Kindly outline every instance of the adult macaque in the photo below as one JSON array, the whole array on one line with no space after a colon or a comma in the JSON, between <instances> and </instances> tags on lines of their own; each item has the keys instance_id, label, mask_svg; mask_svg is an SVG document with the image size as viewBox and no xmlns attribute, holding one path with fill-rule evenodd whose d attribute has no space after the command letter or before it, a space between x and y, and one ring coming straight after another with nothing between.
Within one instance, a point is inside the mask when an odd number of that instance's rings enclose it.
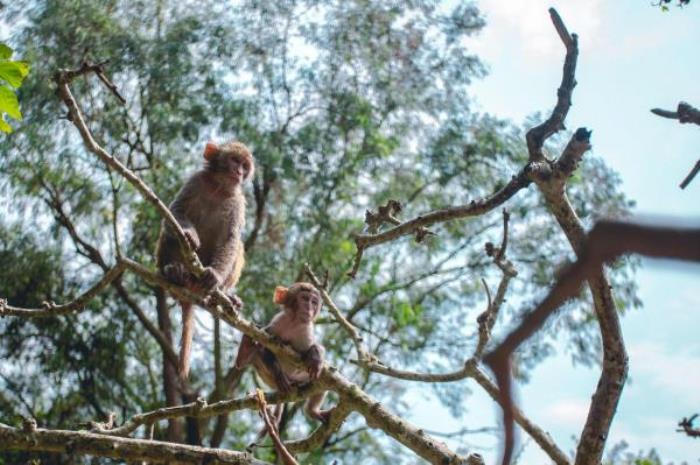
<instances>
[{"instance_id":1,"label":"adult macaque","mask_svg":"<svg viewBox=\"0 0 700 465\"><path fill-rule=\"evenodd\" d=\"M188 243L196 252L205 269L202 275L198 278L191 274L184 264L179 244L171 230L164 222L158 241L156 256L158 268L170 282L197 291L209 292L218 286L225 290L237 284L244 264L244 252L241 234L245 221L246 202L242 190L242 184L253 176L254 160L248 148L240 142L233 141L220 145L211 142L207 143L203 155L205 159L204 168L191 176L178 193L170 207L171 211L183 230ZM182 312L182 331L178 372L181 379L186 380L189 372L189 361L194 328L192 301L180 301ZM242 305L237 296L231 295L235 302Z\"/></svg>"},{"instance_id":2,"label":"adult macaque","mask_svg":"<svg viewBox=\"0 0 700 465\"><path fill-rule=\"evenodd\" d=\"M240 369L252 363L259 375L266 384L282 393L288 392L292 386L306 383L315 380L319 377L323 367L324 347L314 341L314 320L319 313L322 305L322 300L319 292L312 284L300 282L286 288L279 286L275 289L274 302L282 306L281 311L274 316L265 330L291 346L301 354L307 369L298 369L282 362L268 349L263 347L247 336L243 336L235 363L236 367ZM306 402L305 411L311 417L326 423L330 414L329 410L319 410L326 396L326 391L312 395ZM275 415L278 424L282 414L283 404L276 404Z\"/></svg>"}]
</instances>

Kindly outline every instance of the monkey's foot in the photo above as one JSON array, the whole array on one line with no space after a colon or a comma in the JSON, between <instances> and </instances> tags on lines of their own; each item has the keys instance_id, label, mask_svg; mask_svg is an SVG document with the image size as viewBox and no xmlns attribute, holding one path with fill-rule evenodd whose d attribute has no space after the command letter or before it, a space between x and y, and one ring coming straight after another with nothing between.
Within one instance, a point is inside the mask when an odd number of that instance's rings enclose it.
<instances>
[{"instance_id":1,"label":"monkey's foot","mask_svg":"<svg viewBox=\"0 0 700 465\"><path fill-rule=\"evenodd\" d=\"M211 267L206 267L199 280L198 285L203 291L210 292L221 284L221 279L218 273Z\"/></svg>"},{"instance_id":2,"label":"monkey's foot","mask_svg":"<svg viewBox=\"0 0 700 465\"><path fill-rule=\"evenodd\" d=\"M330 418L333 411L333 409L328 409L330 410L322 410L314 411L310 412L310 415L324 424L328 424Z\"/></svg>"},{"instance_id":3,"label":"monkey's foot","mask_svg":"<svg viewBox=\"0 0 700 465\"><path fill-rule=\"evenodd\" d=\"M243 301L234 293L229 293L227 296L231 301L233 305L236 309L241 310L243 307Z\"/></svg>"},{"instance_id":4,"label":"monkey's foot","mask_svg":"<svg viewBox=\"0 0 700 465\"><path fill-rule=\"evenodd\" d=\"M192 229L186 229L183 231L186 240L191 248L195 251L199 249L201 245L198 234L197 234L196 230Z\"/></svg>"},{"instance_id":5,"label":"monkey's foot","mask_svg":"<svg viewBox=\"0 0 700 465\"><path fill-rule=\"evenodd\" d=\"M186 268L184 264L176 262L166 265L163 269L163 274L168 281L179 286L186 286L190 279L190 274Z\"/></svg>"}]
</instances>

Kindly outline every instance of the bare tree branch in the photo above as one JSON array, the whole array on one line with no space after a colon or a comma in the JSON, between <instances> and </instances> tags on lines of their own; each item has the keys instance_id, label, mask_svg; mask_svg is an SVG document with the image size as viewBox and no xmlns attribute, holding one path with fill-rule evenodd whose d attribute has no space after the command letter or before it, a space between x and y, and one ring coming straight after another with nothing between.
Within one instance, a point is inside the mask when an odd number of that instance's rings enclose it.
<instances>
[{"instance_id":1,"label":"bare tree branch","mask_svg":"<svg viewBox=\"0 0 700 465\"><path fill-rule=\"evenodd\" d=\"M323 284L314 273L307 262L304 267L306 273L309 277L312 283L321 293L324 302L336 321L342 326L354 342L358 358L362 362L375 360L375 357L368 350L365 346L362 337L355 327L345 318L328 293Z\"/></svg>"},{"instance_id":2,"label":"bare tree branch","mask_svg":"<svg viewBox=\"0 0 700 465\"><path fill-rule=\"evenodd\" d=\"M610 262L621 255L629 253L636 253L651 257L695 261L700 262L700 228L682 228L669 226L647 225L629 222L607 221L597 223L580 248L579 259L561 277L547 296L498 347L485 357L485 361L496 373L501 394L500 402L504 409L512 408L513 404L510 386L510 356L521 344L542 327L547 318L566 300L577 295L584 280L589 280L594 294L609 290L609 284L601 290L599 285L593 284L602 280L600 270L603 263ZM609 390L620 392L626 371L626 359L623 346L616 358L606 354L602 378L589 415L589 422L593 414L596 400L604 397L600 388L610 384ZM606 377L605 365L607 361L617 366L618 377ZM622 344L621 334L608 335L609 328L602 329L604 340L614 337ZM581 451L580 445L577 460L598 452ZM606 415L611 420L612 412L597 412L596 415ZM605 435L601 435L599 441L604 442ZM612 403L608 397L607 404ZM615 407L615 403L607 409Z\"/></svg>"},{"instance_id":3,"label":"bare tree branch","mask_svg":"<svg viewBox=\"0 0 700 465\"><path fill-rule=\"evenodd\" d=\"M202 418L207 418L245 409L250 410L257 408L257 401L254 394L242 398L223 400L209 405L202 399L183 405L161 408L156 410L135 415L129 419L122 425L116 428L108 429L96 429L94 432L118 436L127 436L143 425L151 424L162 420L185 417ZM270 403L292 402L306 398L322 389L314 385L308 385L295 389L283 395L277 392L265 393L266 400Z\"/></svg>"},{"instance_id":4,"label":"bare tree branch","mask_svg":"<svg viewBox=\"0 0 700 465\"><path fill-rule=\"evenodd\" d=\"M267 432L270 436L277 452L284 465L298 465L298 463L292 454L286 449L279 436L279 432L276 426L270 418L267 408L267 404L263 393L260 389L256 389L255 399L257 403L259 412L264 421Z\"/></svg>"},{"instance_id":5,"label":"bare tree branch","mask_svg":"<svg viewBox=\"0 0 700 465\"><path fill-rule=\"evenodd\" d=\"M692 123L700 125L700 110L699 110L686 102L679 102L676 112L672 111L655 108L650 111L659 116L666 118L679 120L679 122L683 124L688 123Z\"/></svg>"},{"instance_id":6,"label":"bare tree branch","mask_svg":"<svg viewBox=\"0 0 700 465\"><path fill-rule=\"evenodd\" d=\"M531 181L528 169L524 169L516 175L502 188L490 196L482 199L474 200L465 205L449 207L427 213L402 223L389 230L375 234L358 234L354 236L357 252L353 267L348 274L353 278L359 269L361 258L365 250L376 245L392 241L405 235L414 233L422 228L427 227L436 223L482 215L493 210L508 200L518 192L529 185Z\"/></svg>"},{"instance_id":7,"label":"bare tree branch","mask_svg":"<svg viewBox=\"0 0 700 465\"><path fill-rule=\"evenodd\" d=\"M700 161L699 159L686 177L681 183L680 185L681 189L685 189L700 171Z\"/></svg>"},{"instance_id":8,"label":"bare tree branch","mask_svg":"<svg viewBox=\"0 0 700 465\"><path fill-rule=\"evenodd\" d=\"M203 269L198 257L188 244L181 227L168 208L143 181L116 158L108 153L98 144L84 120L80 109L68 86L72 80L79 76L94 72L99 75L103 73L101 64L93 65L84 62L80 69L74 70L60 70L55 74L54 79L58 87L58 94L68 108L70 121L75 125L79 132L87 149L93 153L109 167L118 173L136 188L146 201L152 204L171 229L180 244L186 264L193 268L195 272L201 273Z\"/></svg>"},{"instance_id":9,"label":"bare tree branch","mask_svg":"<svg viewBox=\"0 0 700 465\"><path fill-rule=\"evenodd\" d=\"M49 198L44 201L53 211L56 221L65 228L72 240L78 252L86 256L106 273L110 268L98 249L80 236L75 225L64 208L64 203L59 192L43 180L40 180L42 187L47 191ZM165 357L177 367L179 358L172 346L165 336L146 315L143 309L132 298L121 281L121 275L110 284L116 289L118 295L134 313L147 331L152 335L161 348ZM112 181L113 191L113 227L117 252L119 251L116 229L116 219L117 211L116 194L114 190L114 184ZM117 260L121 258L121 254L117 254ZM109 170L110 180L112 179L112 174Z\"/></svg>"},{"instance_id":10,"label":"bare tree branch","mask_svg":"<svg viewBox=\"0 0 700 465\"><path fill-rule=\"evenodd\" d=\"M329 439L334 432L337 432L352 411L347 404L341 400L337 406L332 409L328 423L322 424L306 438L301 440L291 441L286 442L285 445L290 452L304 452L316 450L324 445Z\"/></svg>"},{"instance_id":11,"label":"bare tree branch","mask_svg":"<svg viewBox=\"0 0 700 465\"><path fill-rule=\"evenodd\" d=\"M146 461L150 463L171 463L199 465L203 463L215 465L272 465L267 462L261 461L248 454L221 449L214 449L157 441L116 437L82 431L53 430L36 428L36 423L28 422L24 429L14 428L0 424L0 450L38 451L76 455L90 455L120 459L130 461Z\"/></svg>"},{"instance_id":12,"label":"bare tree branch","mask_svg":"<svg viewBox=\"0 0 700 465\"><path fill-rule=\"evenodd\" d=\"M585 232L566 195L566 181L578 164L585 151L590 148L590 132L584 128L578 129L557 161L552 163L544 157L543 146L546 139L564 127L564 121L570 107L572 91L576 84L575 71L578 52L576 34L569 35L561 19L554 9L549 10L555 27L566 48L566 55L561 85L557 93L557 104L547 121L527 132L527 140L532 178L542 192L549 207L577 255L582 256ZM618 317L608 280L599 266L589 279L603 343L603 370L589 409L589 414L579 442L576 459L576 465L599 464L608 433L627 376L627 357ZM495 351L485 357L485 361L493 369L500 391L499 401L503 409L503 420L505 433L503 463L508 465L512 458L514 443L514 407L511 382L511 353L523 339L516 343L509 336ZM529 334L539 329L544 319L535 327ZM544 314L549 315L554 309L550 309Z\"/></svg>"},{"instance_id":13,"label":"bare tree branch","mask_svg":"<svg viewBox=\"0 0 700 465\"><path fill-rule=\"evenodd\" d=\"M528 131L526 139L531 161L541 161L545 159L542 149L545 140L558 131L565 128L564 122L572 102L571 98L573 90L576 84L575 73L578 54L577 34L569 34L561 18L554 8L550 8L549 13L555 28L566 48L566 54L560 87L557 91L557 102L549 118L543 123Z\"/></svg>"},{"instance_id":14,"label":"bare tree branch","mask_svg":"<svg viewBox=\"0 0 700 465\"><path fill-rule=\"evenodd\" d=\"M699 416L699 414L695 414L689 417L685 417L678 423L679 429L676 430L679 432L684 432L687 436L695 438L700 438L700 428L694 427L693 424L694 420Z\"/></svg>"},{"instance_id":15,"label":"bare tree branch","mask_svg":"<svg viewBox=\"0 0 700 465\"><path fill-rule=\"evenodd\" d=\"M700 111L689 104L685 102L679 102L676 112L656 108L651 110L651 112L659 116L666 118L679 120L680 123L692 123L700 125ZM698 160L693 168L680 185L681 189L685 189L694 178L700 171L700 160Z\"/></svg>"},{"instance_id":16,"label":"bare tree branch","mask_svg":"<svg viewBox=\"0 0 700 465\"><path fill-rule=\"evenodd\" d=\"M104 274L102 278L94 285L74 300L66 304L58 305L52 302L43 302L42 308L25 308L10 306L5 299L0 299L0 316L7 316L7 315L31 318L52 317L81 311L85 309L85 305L97 295L102 290L109 285L123 273L126 268L125 263L118 263Z\"/></svg>"}]
</instances>

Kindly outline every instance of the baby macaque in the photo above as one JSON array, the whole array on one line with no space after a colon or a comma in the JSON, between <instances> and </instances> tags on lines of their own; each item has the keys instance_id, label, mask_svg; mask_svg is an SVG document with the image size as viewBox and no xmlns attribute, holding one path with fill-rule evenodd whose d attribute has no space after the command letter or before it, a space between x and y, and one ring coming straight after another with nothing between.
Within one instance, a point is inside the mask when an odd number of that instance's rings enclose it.
<instances>
[{"instance_id":1,"label":"baby macaque","mask_svg":"<svg viewBox=\"0 0 700 465\"><path fill-rule=\"evenodd\" d=\"M307 369L297 369L282 362L269 350L244 335L241 342L235 364L240 369L252 363L259 375L266 384L282 393L288 392L293 385L299 385L318 379L323 368L324 347L314 341L314 320L319 313L322 305L321 295L315 287L308 283L298 282L287 288L279 286L275 289L274 302L282 306L282 310L274 316L265 330L291 346L301 354ZM319 410L326 396L326 391L312 395L306 402L305 411L309 416L325 423L329 420L330 411ZM274 413L278 422L281 417L283 404L278 404Z\"/></svg>"},{"instance_id":2,"label":"baby macaque","mask_svg":"<svg viewBox=\"0 0 700 465\"><path fill-rule=\"evenodd\" d=\"M220 286L224 291L237 284L244 264L244 251L241 235L244 226L246 204L241 185L253 176L254 160L248 148L240 142L233 141L220 145L211 142L207 143L204 152L205 163L203 169L193 174L183 186L170 206L170 210L182 228L189 244L196 252L205 269L203 274L198 278L192 275L185 266L177 239L164 222L162 226L156 253L157 267L170 282L197 291L209 292ZM186 380L189 372L189 360L194 328L192 302L181 301L182 315L182 333L178 371L181 379ZM238 306L242 305L237 296L231 295Z\"/></svg>"}]
</instances>

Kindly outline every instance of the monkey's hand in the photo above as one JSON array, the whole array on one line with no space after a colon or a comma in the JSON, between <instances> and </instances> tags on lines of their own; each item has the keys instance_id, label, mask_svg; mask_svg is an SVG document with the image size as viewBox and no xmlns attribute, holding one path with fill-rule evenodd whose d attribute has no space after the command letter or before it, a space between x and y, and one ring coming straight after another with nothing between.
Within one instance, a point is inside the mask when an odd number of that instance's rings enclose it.
<instances>
[{"instance_id":1,"label":"monkey's hand","mask_svg":"<svg viewBox=\"0 0 700 465\"><path fill-rule=\"evenodd\" d=\"M195 229L190 227L183 230L184 235L190 247L195 251L199 249L201 245L201 243L197 233Z\"/></svg>"},{"instance_id":2,"label":"monkey's hand","mask_svg":"<svg viewBox=\"0 0 700 465\"><path fill-rule=\"evenodd\" d=\"M222 280L217 271L210 267L205 267L204 271L199 280L198 284L201 289L208 292L219 286L221 284Z\"/></svg>"},{"instance_id":3,"label":"monkey's hand","mask_svg":"<svg viewBox=\"0 0 700 465\"><path fill-rule=\"evenodd\" d=\"M231 293L227 294L228 297L231 301L234 307L235 307L239 310L242 309L244 304L242 300L236 295L238 294Z\"/></svg>"},{"instance_id":4,"label":"monkey's hand","mask_svg":"<svg viewBox=\"0 0 700 465\"><path fill-rule=\"evenodd\" d=\"M176 262L166 265L163 269L163 274L168 281L179 286L188 286L190 279L190 274L183 263Z\"/></svg>"},{"instance_id":5,"label":"monkey's hand","mask_svg":"<svg viewBox=\"0 0 700 465\"><path fill-rule=\"evenodd\" d=\"M317 344L314 344L304 353L303 358L307 366L309 377L311 381L318 379L320 375L323 368L323 355L321 347Z\"/></svg>"}]
</instances>

